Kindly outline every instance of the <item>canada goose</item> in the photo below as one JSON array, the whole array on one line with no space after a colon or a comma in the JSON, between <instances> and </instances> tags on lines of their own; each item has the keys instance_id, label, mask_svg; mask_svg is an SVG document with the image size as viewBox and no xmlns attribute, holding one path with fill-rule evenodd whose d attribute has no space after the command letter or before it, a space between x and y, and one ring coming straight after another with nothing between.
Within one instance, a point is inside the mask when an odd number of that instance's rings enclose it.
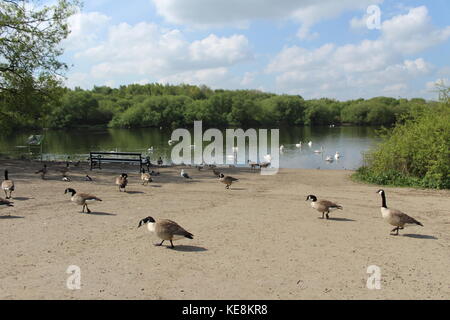
<instances>
[{"instance_id":1,"label":"canada goose","mask_svg":"<svg viewBox=\"0 0 450 320\"><path fill-rule=\"evenodd\" d=\"M219 177L221 173L218 171L214 169L212 170L215 176Z\"/></svg>"},{"instance_id":2,"label":"canada goose","mask_svg":"<svg viewBox=\"0 0 450 320\"><path fill-rule=\"evenodd\" d=\"M62 179L62 181L69 182L72 180L67 176L65 174Z\"/></svg>"},{"instance_id":3,"label":"canada goose","mask_svg":"<svg viewBox=\"0 0 450 320\"><path fill-rule=\"evenodd\" d=\"M163 165L163 161L161 157L159 157L159 159L157 161L158 166L162 166Z\"/></svg>"},{"instance_id":4,"label":"canada goose","mask_svg":"<svg viewBox=\"0 0 450 320\"><path fill-rule=\"evenodd\" d=\"M146 184L147 186L149 182L152 182L152 178L150 174L145 172L145 170L146 169L142 168L141 178L142 182L142 185Z\"/></svg>"},{"instance_id":5,"label":"canada goose","mask_svg":"<svg viewBox=\"0 0 450 320\"><path fill-rule=\"evenodd\" d=\"M193 239L193 235L187 231L175 222L167 219L163 219L156 221L151 217L146 217L148 218L142 219L139 223L138 228L145 224L147 224L148 231L156 233L156 235L163 241L155 246L162 246L165 241L170 241L172 250L174 248L173 241L179 240L184 238Z\"/></svg>"},{"instance_id":6,"label":"canada goose","mask_svg":"<svg viewBox=\"0 0 450 320\"><path fill-rule=\"evenodd\" d=\"M65 189L65 194L70 193L71 193L71 201L79 205L83 206L82 212L84 212L85 207L87 209L87 213L91 213L91 212L88 207L86 201L102 201L101 199L93 195L84 193L77 193L74 189L70 188Z\"/></svg>"},{"instance_id":7,"label":"canada goose","mask_svg":"<svg viewBox=\"0 0 450 320\"><path fill-rule=\"evenodd\" d=\"M0 198L0 206L3 205L13 207L13 202L10 201L2 198Z\"/></svg>"},{"instance_id":8,"label":"canada goose","mask_svg":"<svg viewBox=\"0 0 450 320\"><path fill-rule=\"evenodd\" d=\"M250 160L247 161L250 166L252 170L254 170L261 165L257 164L259 163L253 162Z\"/></svg>"},{"instance_id":9,"label":"canada goose","mask_svg":"<svg viewBox=\"0 0 450 320\"><path fill-rule=\"evenodd\" d=\"M322 200L318 201L316 196L312 195L309 195L306 199L306 201L310 200L312 208L313 208L322 213L322 220L324 217L324 215L326 215L326 219L329 219L329 215L330 211L336 210L338 209L343 211L343 207L337 204L327 200Z\"/></svg>"},{"instance_id":10,"label":"canada goose","mask_svg":"<svg viewBox=\"0 0 450 320\"><path fill-rule=\"evenodd\" d=\"M193 179L188 175L189 174L185 172L183 168L180 175L180 176L186 179Z\"/></svg>"},{"instance_id":11,"label":"canada goose","mask_svg":"<svg viewBox=\"0 0 450 320\"><path fill-rule=\"evenodd\" d=\"M15 189L14 182L8 178L8 170L5 170L4 173L5 180L2 182L1 187L5 194L6 199L11 199L11 195L12 193ZM9 192L9 196L8 198L7 192Z\"/></svg>"},{"instance_id":12,"label":"canada goose","mask_svg":"<svg viewBox=\"0 0 450 320\"><path fill-rule=\"evenodd\" d=\"M94 180L88 175L85 176L85 181L87 181L91 182Z\"/></svg>"},{"instance_id":13,"label":"canada goose","mask_svg":"<svg viewBox=\"0 0 450 320\"><path fill-rule=\"evenodd\" d=\"M237 182L240 180L230 176L225 176L224 174L220 174L219 177L219 181L224 184L226 185L226 189L230 189L230 185L231 186L233 182Z\"/></svg>"},{"instance_id":14,"label":"canada goose","mask_svg":"<svg viewBox=\"0 0 450 320\"><path fill-rule=\"evenodd\" d=\"M43 168L39 170L36 172L35 173L35 174L39 174L41 175L41 179L45 180L45 176L47 172L47 166L48 165L44 164Z\"/></svg>"},{"instance_id":15,"label":"canada goose","mask_svg":"<svg viewBox=\"0 0 450 320\"><path fill-rule=\"evenodd\" d=\"M385 220L390 224L396 227L391 232L391 236L392 235L399 235L399 230L401 229L403 230L406 224L415 224L423 227L423 224L399 210L395 209L389 209L386 204L386 198L384 189L376 191L381 195L382 200L382 204L381 211L383 219ZM392 233L396 231L396 233L392 234Z\"/></svg>"},{"instance_id":16,"label":"canada goose","mask_svg":"<svg viewBox=\"0 0 450 320\"><path fill-rule=\"evenodd\" d=\"M335 156L334 156L336 160L340 159L340 153L336 151Z\"/></svg>"},{"instance_id":17,"label":"canada goose","mask_svg":"<svg viewBox=\"0 0 450 320\"><path fill-rule=\"evenodd\" d=\"M269 162L265 162L260 164L260 168L267 168L272 164Z\"/></svg>"},{"instance_id":18,"label":"canada goose","mask_svg":"<svg viewBox=\"0 0 450 320\"><path fill-rule=\"evenodd\" d=\"M126 173L122 173L119 177L116 177L116 181L115 182L117 186L118 184L119 190L121 192L123 188L123 191L126 192L126 187L128 183L128 175Z\"/></svg>"},{"instance_id":19,"label":"canada goose","mask_svg":"<svg viewBox=\"0 0 450 320\"><path fill-rule=\"evenodd\" d=\"M67 161L66 160L66 165L65 167L61 167L54 169L59 172L64 176L62 177L67 176L67 174L69 170L70 163Z\"/></svg>"}]
</instances>

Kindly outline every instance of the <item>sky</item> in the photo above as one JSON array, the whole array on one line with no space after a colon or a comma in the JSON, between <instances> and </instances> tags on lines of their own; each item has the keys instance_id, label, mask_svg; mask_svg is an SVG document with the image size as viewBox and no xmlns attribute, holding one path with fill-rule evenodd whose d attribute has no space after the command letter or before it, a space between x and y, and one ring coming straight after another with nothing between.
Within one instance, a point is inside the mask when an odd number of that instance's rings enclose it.
<instances>
[{"instance_id":1,"label":"sky","mask_svg":"<svg viewBox=\"0 0 450 320\"><path fill-rule=\"evenodd\" d=\"M143 84L148 83L206 85L214 89L253 89L280 94L300 95L306 99L326 97L343 100L381 96L436 99L435 82L450 83L450 0L413 1L363 0L129 0L84 0L83 9L69 19L71 33L62 45L66 49L62 59L71 66L67 74L66 85L71 88L78 87L86 89L105 85L113 87L135 83Z\"/></svg>"}]
</instances>

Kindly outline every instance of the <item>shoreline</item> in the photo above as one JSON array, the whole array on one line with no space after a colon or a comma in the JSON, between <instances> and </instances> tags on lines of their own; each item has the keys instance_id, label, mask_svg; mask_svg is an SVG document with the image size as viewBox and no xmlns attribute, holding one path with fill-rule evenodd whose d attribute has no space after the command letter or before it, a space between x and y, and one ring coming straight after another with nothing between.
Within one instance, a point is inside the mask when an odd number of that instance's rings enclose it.
<instances>
[{"instance_id":1,"label":"shoreline","mask_svg":"<svg viewBox=\"0 0 450 320\"><path fill-rule=\"evenodd\" d=\"M14 208L0 208L2 258L0 266L0 299L237 299L339 299L450 299L448 268L450 243L449 224L450 191L386 187L388 205L406 212L423 223L425 227L413 227L402 230L399 237L389 236L390 226L381 218L378 186L352 181L349 175L354 171L301 169L283 169L275 176L262 176L248 169L234 168L220 169L241 180L226 191L210 171L184 167L195 180L186 183L179 175L181 167L151 168L162 173L148 186L141 186L138 173L129 171L128 193L119 193L113 179L124 169L119 165L108 165L107 169L90 171L86 166L70 169L71 182L61 182L61 176L51 171L47 181L34 174L41 164L27 161L0 160L0 169L9 169L11 178L16 182L16 190L13 194ZM144 228L137 229L138 221L147 216L172 219L194 234L194 239L175 242L175 250L152 246L158 239ZM319 219L320 215L304 200L310 194L336 202L344 206L344 211L332 212L330 221ZM99 196L104 201L91 205L92 214L80 214L81 207L71 202L63 190L69 187ZM73 264L81 268L81 290L72 291L66 288L67 268ZM381 290L366 289L367 268L374 264L381 268ZM95 179L93 183L82 181L86 172Z\"/></svg>"}]
</instances>

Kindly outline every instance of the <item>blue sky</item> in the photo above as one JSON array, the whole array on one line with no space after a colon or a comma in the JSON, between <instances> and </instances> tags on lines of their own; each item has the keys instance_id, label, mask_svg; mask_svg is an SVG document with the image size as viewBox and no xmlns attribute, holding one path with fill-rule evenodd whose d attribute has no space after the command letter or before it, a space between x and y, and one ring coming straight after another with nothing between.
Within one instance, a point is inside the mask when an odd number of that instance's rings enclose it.
<instances>
[{"instance_id":1,"label":"blue sky","mask_svg":"<svg viewBox=\"0 0 450 320\"><path fill-rule=\"evenodd\" d=\"M282 94L298 94L308 99L326 97L342 100L379 96L435 98L434 83L440 81L449 84L450 74L450 24L448 17L450 2L444 0L420 1L356 0L283 0L226 0L132 0L126 1L100 0L85 0L83 9L70 19L71 34L63 44L65 51L63 59L72 66L67 74L66 86L90 89L95 85L117 87L124 84L157 82L175 84L184 83L229 89L255 89ZM369 5L381 10L380 23L376 29L367 28L367 21L373 21L373 11L367 12Z\"/></svg>"}]
</instances>

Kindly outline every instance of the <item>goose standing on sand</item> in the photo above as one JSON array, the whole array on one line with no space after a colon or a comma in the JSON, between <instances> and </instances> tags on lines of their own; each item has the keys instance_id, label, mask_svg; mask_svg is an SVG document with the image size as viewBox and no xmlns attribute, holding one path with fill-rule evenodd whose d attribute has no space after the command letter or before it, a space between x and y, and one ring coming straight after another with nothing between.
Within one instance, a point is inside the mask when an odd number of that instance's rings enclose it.
<instances>
[{"instance_id":1,"label":"goose standing on sand","mask_svg":"<svg viewBox=\"0 0 450 320\"><path fill-rule=\"evenodd\" d=\"M141 176L142 184L143 185L148 185L149 182L152 182L152 178L150 174L151 173L146 173L144 168L142 168Z\"/></svg>"},{"instance_id":2,"label":"goose standing on sand","mask_svg":"<svg viewBox=\"0 0 450 320\"><path fill-rule=\"evenodd\" d=\"M322 213L322 219L324 219L324 215L326 215L326 219L329 219L329 215L330 211L336 210L338 209L343 211L343 207L333 202L326 200L322 200L318 201L316 196L312 195L309 195L306 199L306 201L310 200L311 202L311 207Z\"/></svg>"},{"instance_id":3,"label":"goose standing on sand","mask_svg":"<svg viewBox=\"0 0 450 320\"><path fill-rule=\"evenodd\" d=\"M226 189L230 189L230 185L231 186L233 182L238 182L239 180L239 179L229 176L225 176L224 174L220 174L219 177L219 181L224 184L226 185Z\"/></svg>"},{"instance_id":4,"label":"goose standing on sand","mask_svg":"<svg viewBox=\"0 0 450 320\"><path fill-rule=\"evenodd\" d=\"M67 173L69 172L69 168L70 164L69 161L66 161L66 166L64 167L55 168L57 169L55 170L61 173L63 177L67 177Z\"/></svg>"},{"instance_id":5,"label":"goose standing on sand","mask_svg":"<svg viewBox=\"0 0 450 320\"><path fill-rule=\"evenodd\" d=\"M2 198L0 198L0 206L4 205L6 206L13 207L13 202L10 201Z\"/></svg>"},{"instance_id":6,"label":"goose standing on sand","mask_svg":"<svg viewBox=\"0 0 450 320\"><path fill-rule=\"evenodd\" d=\"M8 174L8 170L5 170L4 173L5 180L2 182L1 187L5 194L6 199L11 199L11 195L14 190L15 190L15 186L13 181L9 179ZM9 196L8 198L7 192L9 192Z\"/></svg>"},{"instance_id":7,"label":"goose standing on sand","mask_svg":"<svg viewBox=\"0 0 450 320\"><path fill-rule=\"evenodd\" d=\"M45 176L47 173L47 166L48 165L44 164L43 168L39 170L36 172L34 173L36 174L40 174L42 180L45 180Z\"/></svg>"},{"instance_id":8,"label":"goose standing on sand","mask_svg":"<svg viewBox=\"0 0 450 320\"><path fill-rule=\"evenodd\" d=\"M399 235L399 230L404 229L405 225L409 224L418 225L423 227L423 224L399 210L395 209L389 209L386 204L386 198L384 190L380 190L376 192L381 195L382 200L382 204L381 211L383 219L387 221L390 224L396 227L392 230L390 235ZM397 232L394 234L392 232Z\"/></svg>"},{"instance_id":9,"label":"goose standing on sand","mask_svg":"<svg viewBox=\"0 0 450 320\"><path fill-rule=\"evenodd\" d=\"M90 209L88 207L86 202L89 201L102 201L102 200L94 195L83 193L77 193L73 188L68 188L65 190L65 194L70 193L71 195L71 201L79 205L83 206L82 212L84 212L85 207L87 209L87 213L91 213Z\"/></svg>"},{"instance_id":10,"label":"goose standing on sand","mask_svg":"<svg viewBox=\"0 0 450 320\"><path fill-rule=\"evenodd\" d=\"M170 241L172 250L174 248L173 241L179 240L184 238L193 239L193 234L187 231L175 222L167 219L163 219L156 221L151 217L146 217L148 218L142 219L139 223L138 228L147 223L147 228L151 233L155 233L163 241L155 246L162 246L165 241Z\"/></svg>"},{"instance_id":11,"label":"goose standing on sand","mask_svg":"<svg viewBox=\"0 0 450 320\"><path fill-rule=\"evenodd\" d=\"M257 169L255 168L260 166L258 163L254 162L253 162L250 160L247 161L247 162L250 166L252 170L253 170Z\"/></svg>"},{"instance_id":12,"label":"goose standing on sand","mask_svg":"<svg viewBox=\"0 0 450 320\"><path fill-rule=\"evenodd\" d=\"M116 177L116 181L115 182L117 186L118 184L119 190L121 192L123 188L123 191L126 192L126 187L128 183L128 175L126 173L122 173L119 177Z\"/></svg>"},{"instance_id":13,"label":"goose standing on sand","mask_svg":"<svg viewBox=\"0 0 450 320\"><path fill-rule=\"evenodd\" d=\"M180 176L186 179L191 179L192 181L192 178L188 175L189 174L185 172L183 168L180 174Z\"/></svg>"}]
</instances>

